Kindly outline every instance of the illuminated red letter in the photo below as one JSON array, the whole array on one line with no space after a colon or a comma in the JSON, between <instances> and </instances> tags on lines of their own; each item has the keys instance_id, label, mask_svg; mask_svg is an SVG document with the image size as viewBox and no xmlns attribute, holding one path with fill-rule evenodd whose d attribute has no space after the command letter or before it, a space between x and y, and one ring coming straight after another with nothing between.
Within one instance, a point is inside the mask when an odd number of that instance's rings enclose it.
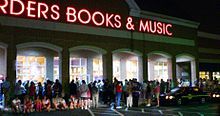
<instances>
[{"instance_id":1,"label":"illuminated red letter","mask_svg":"<svg viewBox=\"0 0 220 116\"><path fill-rule=\"evenodd\" d=\"M75 8L69 7L67 7L67 11L66 14L67 18L67 22L75 22L77 19L76 15L76 11Z\"/></svg>"},{"instance_id":2,"label":"illuminated red letter","mask_svg":"<svg viewBox=\"0 0 220 116\"><path fill-rule=\"evenodd\" d=\"M18 0L11 0L10 3L11 1L10 6L10 14L15 15L21 15L24 11L25 7L22 1ZM14 5L15 2L17 2L16 8L18 4L20 5L21 9L20 8L19 12L15 12L14 9L15 6Z\"/></svg>"},{"instance_id":3,"label":"illuminated red letter","mask_svg":"<svg viewBox=\"0 0 220 116\"><path fill-rule=\"evenodd\" d=\"M172 25L171 24L167 24L166 27L166 34L170 36L172 36L173 33L168 31L169 26L171 29L172 27Z\"/></svg>"},{"instance_id":4,"label":"illuminated red letter","mask_svg":"<svg viewBox=\"0 0 220 116\"><path fill-rule=\"evenodd\" d=\"M90 22L91 18L90 12L88 10L84 9L83 9L79 11L78 16L79 21L84 24L88 24ZM87 14L88 18L88 19L84 21L85 20L82 20L81 14L83 13Z\"/></svg>"},{"instance_id":5,"label":"illuminated red letter","mask_svg":"<svg viewBox=\"0 0 220 116\"><path fill-rule=\"evenodd\" d=\"M92 21L93 21L95 25L99 26L103 25L105 20L104 15L100 12L96 11L98 12L95 12L92 16ZM96 16L99 15L101 16L101 22L100 23L96 21Z\"/></svg>"},{"instance_id":6,"label":"illuminated red letter","mask_svg":"<svg viewBox=\"0 0 220 116\"><path fill-rule=\"evenodd\" d=\"M114 15L115 14L111 14L110 17L107 13L106 16L106 27L109 27L109 23L110 25L110 26L114 28L114 26L111 21L111 19Z\"/></svg>"},{"instance_id":7,"label":"illuminated red letter","mask_svg":"<svg viewBox=\"0 0 220 116\"><path fill-rule=\"evenodd\" d=\"M41 13L45 19L49 19L48 18L46 14L47 13L49 9L48 10L48 5L44 3L38 3L38 18L41 18ZM42 6L44 9L45 10L42 10Z\"/></svg>"},{"instance_id":8,"label":"illuminated red letter","mask_svg":"<svg viewBox=\"0 0 220 116\"><path fill-rule=\"evenodd\" d=\"M116 23L113 25L117 28L120 28L121 26L121 16L119 15L115 15L114 20L115 18Z\"/></svg>"},{"instance_id":9,"label":"illuminated red letter","mask_svg":"<svg viewBox=\"0 0 220 116\"><path fill-rule=\"evenodd\" d=\"M4 14L7 14L7 10L6 12L5 7L9 6L8 5L8 1L6 0L4 0L4 4L0 5L0 8Z\"/></svg>"},{"instance_id":10,"label":"illuminated red letter","mask_svg":"<svg viewBox=\"0 0 220 116\"><path fill-rule=\"evenodd\" d=\"M35 14L31 14L31 11L35 11L35 7L34 9L31 5L35 5L37 3L34 1L28 1L27 12L27 16L30 17L36 17L36 15Z\"/></svg>"},{"instance_id":11,"label":"illuminated red letter","mask_svg":"<svg viewBox=\"0 0 220 116\"><path fill-rule=\"evenodd\" d=\"M60 15L58 11L59 11L59 6L58 5L54 5L51 7L51 11L55 14L51 14L51 18L54 20L58 20L60 17ZM55 15L55 16L54 17L54 15Z\"/></svg>"},{"instance_id":12,"label":"illuminated red letter","mask_svg":"<svg viewBox=\"0 0 220 116\"><path fill-rule=\"evenodd\" d=\"M156 31L156 21L153 22L153 25L151 20L150 22L149 20L150 31L151 33L155 33ZM154 25L154 29L153 31L153 27Z\"/></svg>"},{"instance_id":13,"label":"illuminated red letter","mask_svg":"<svg viewBox=\"0 0 220 116\"><path fill-rule=\"evenodd\" d=\"M149 25L147 20L145 23L145 25L144 25L142 20L140 20L139 31L143 31L142 30L145 32L147 28L147 32L149 32Z\"/></svg>"},{"instance_id":14,"label":"illuminated red letter","mask_svg":"<svg viewBox=\"0 0 220 116\"><path fill-rule=\"evenodd\" d=\"M163 32L162 28L162 24L163 23L159 22L157 24L157 32L158 34L162 34L162 30Z\"/></svg>"}]
</instances>

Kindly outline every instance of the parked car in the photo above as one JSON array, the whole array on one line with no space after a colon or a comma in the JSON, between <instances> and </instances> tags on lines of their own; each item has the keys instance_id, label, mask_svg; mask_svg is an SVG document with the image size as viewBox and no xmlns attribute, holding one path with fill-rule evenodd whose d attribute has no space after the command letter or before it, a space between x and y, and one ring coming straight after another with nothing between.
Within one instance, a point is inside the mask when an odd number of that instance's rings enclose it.
<instances>
[{"instance_id":1,"label":"parked car","mask_svg":"<svg viewBox=\"0 0 220 116\"><path fill-rule=\"evenodd\" d=\"M200 89L197 87L178 87L173 89L172 89L170 93L166 94L161 94L160 97L160 103L163 105L172 104L176 104L180 105L192 102L196 102L205 103L206 101L210 99L210 95L206 92L204 92Z\"/></svg>"},{"instance_id":2,"label":"parked car","mask_svg":"<svg viewBox=\"0 0 220 116\"><path fill-rule=\"evenodd\" d=\"M220 101L220 88L217 88L213 90L210 92L211 99L213 102Z\"/></svg>"}]
</instances>

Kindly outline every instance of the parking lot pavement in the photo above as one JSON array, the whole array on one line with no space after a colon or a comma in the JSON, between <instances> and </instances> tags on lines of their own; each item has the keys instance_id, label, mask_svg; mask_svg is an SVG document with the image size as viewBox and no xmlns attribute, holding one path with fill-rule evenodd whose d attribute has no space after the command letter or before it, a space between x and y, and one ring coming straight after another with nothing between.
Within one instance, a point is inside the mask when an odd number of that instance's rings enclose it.
<instances>
[{"instance_id":1,"label":"parking lot pavement","mask_svg":"<svg viewBox=\"0 0 220 116\"><path fill-rule=\"evenodd\" d=\"M130 108L127 110L124 109L126 108L116 109L112 109L108 107L95 108L91 108L87 110L83 110L79 109L71 110L60 111L42 112L40 113L34 112L28 115L31 116L149 116L147 115L154 116L162 115L167 116L219 116L220 114L219 109L220 107L219 106L220 104L214 103L216 104L212 104L208 103L210 104L197 104L193 105L177 106L162 106L158 108L154 106L150 107L146 107ZM16 114L14 114L10 112L0 112L0 116L19 116ZM23 116L23 114L20 114L20 116Z\"/></svg>"}]
</instances>

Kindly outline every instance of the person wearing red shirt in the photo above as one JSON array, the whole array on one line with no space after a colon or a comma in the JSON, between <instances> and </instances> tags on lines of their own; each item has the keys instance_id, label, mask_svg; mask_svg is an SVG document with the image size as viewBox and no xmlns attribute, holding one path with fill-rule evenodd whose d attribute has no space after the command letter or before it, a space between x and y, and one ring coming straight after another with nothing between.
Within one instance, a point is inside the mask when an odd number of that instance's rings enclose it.
<instances>
[{"instance_id":1,"label":"person wearing red shirt","mask_svg":"<svg viewBox=\"0 0 220 116\"><path fill-rule=\"evenodd\" d=\"M115 108L121 108L120 103L122 91L122 83L120 82L118 82L116 86L116 101L117 105L116 103L117 107Z\"/></svg>"}]
</instances>

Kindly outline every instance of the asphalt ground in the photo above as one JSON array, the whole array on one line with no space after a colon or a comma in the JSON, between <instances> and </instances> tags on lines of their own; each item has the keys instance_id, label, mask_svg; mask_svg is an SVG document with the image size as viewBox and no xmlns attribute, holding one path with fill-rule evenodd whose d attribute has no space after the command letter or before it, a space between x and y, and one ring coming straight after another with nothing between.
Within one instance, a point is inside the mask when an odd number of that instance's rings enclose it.
<instances>
[{"instance_id":1,"label":"asphalt ground","mask_svg":"<svg viewBox=\"0 0 220 116\"><path fill-rule=\"evenodd\" d=\"M117 109L111 109L110 107L92 108L91 108L87 110L76 109L74 110L54 111L48 112L35 112L25 115L32 116L220 116L220 103L209 103L205 104L192 104L181 106L162 106L158 108L154 106L150 107L146 107L130 108L126 111L125 108ZM10 112L0 112L0 115L3 116L22 116L25 114L17 114Z\"/></svg>"}]
</instances>

